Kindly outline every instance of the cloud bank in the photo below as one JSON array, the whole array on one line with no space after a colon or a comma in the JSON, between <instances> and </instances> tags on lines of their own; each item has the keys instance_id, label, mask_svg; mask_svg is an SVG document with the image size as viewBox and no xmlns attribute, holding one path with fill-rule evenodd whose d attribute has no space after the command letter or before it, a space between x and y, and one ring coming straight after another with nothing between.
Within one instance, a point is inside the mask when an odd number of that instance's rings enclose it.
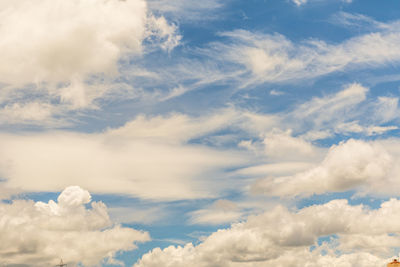
<instances>
[{"instance_id":1,"label":"cloud bank","mask_svg":"<svg viewBox=\"0 0 400 267\"><path fill-rule=\"evenodd\" d=\"M399 189L397 182L398 178L397 172L398 156L389 154L382 144L351 139L348 141L332 146L326 155L324 160L317 166L306 171L298 173L292 176L276 177L266 178L258 181L252 188L254 193L263 193L272 196L292 197L299 196L308 196L314 194L322 194L330 192L341 192L351 190L356 190L363 193L388 195L395 194Z\"/></svg>"},{"instance_id":2,"label":"cloud bank","mask_svg":"<svg viewBox=\"0 0 400 267\"><path fill-rule=\"evenodd\" d=\"M396 222L399 218L400 204L398 200L392 199L383 203L379 209L371 210L363 205L355 206L349 205L347 200L335 200L322 205L315 205L296 211L291 211L282 205L262 214L249 217L245 222L233 224L230 229L222 229L212 234L197 246L190 243L184 246L171 246L164 249L156 248L142 257L135 267L151 267L159 266L163 267L198 266L219 266L223 267L244 266L263 266L268 267L299 266L331 266L339 267L352 266L375 267L384 265L400 243L399 235L400 229Z\"/></svg>"},{"instance_id":3,"label":"cloud bank","mask_svg":"<svg viewBox=\"0 0 400 267\"><path fill-rule=\"evenodd\" d=\"M104 261L111 263L117 263L114 257L118 251L128 251L136 248L136 243L150 240L148 233L112 224L109 218L106 206L101 202L92 202L89 192L76 186L69 186L58 197L57 202L51 200L47 203L27 200L15 200L10 203L0 203L0 234L2 242L0 242L0 261L2 265L9 266L52 266L58 263L61 257L68 260L68 264L74 266L79 263L89 266L95 266Z\"/></svg>"}]
</instances>

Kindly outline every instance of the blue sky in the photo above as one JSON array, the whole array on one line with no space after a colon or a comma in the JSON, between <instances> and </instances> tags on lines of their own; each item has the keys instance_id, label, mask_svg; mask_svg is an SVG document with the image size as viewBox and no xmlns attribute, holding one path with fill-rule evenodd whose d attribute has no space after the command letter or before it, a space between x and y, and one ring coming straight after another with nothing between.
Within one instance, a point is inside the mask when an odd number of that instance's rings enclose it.
<instances>
[{"instance_id":1,"label":"blue sky","mask_svg":"<svg viewBox=\"0 0 400 267\"><path fill-rule=\"evenodd\" d=\"M0 234L7 245L0 245L0 266L44 266L57 264L61 258L71 266L133 266L137 267L224 266L382 266L398 255L400 244L400 228L396 223L400 209L399 193L400 149L399 131L400 5L399 1L323 0L173 0L73 0L5 1L0 1L0 179Z\"/></svg>"}]
</instances>

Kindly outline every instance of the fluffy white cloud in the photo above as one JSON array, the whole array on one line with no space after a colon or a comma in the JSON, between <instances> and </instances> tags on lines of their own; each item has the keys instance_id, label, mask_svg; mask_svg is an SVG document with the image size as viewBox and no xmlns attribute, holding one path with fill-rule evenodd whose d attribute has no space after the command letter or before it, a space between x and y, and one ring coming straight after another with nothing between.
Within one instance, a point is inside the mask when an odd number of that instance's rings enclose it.
<instances>
[{"instance_id":1,"label":"fluffy white cloud","mask_svg":"<svg viewBox=\"0 0 400 267\"><path fill-rule=\"evenodd\" d=\"M1 11L0 18L1 25L0 33L3 37L0 46L2 62L0 66L0 81L5 83L18 84L37 82L65 82L77 77L83 78L87 75L100 73L111 74L118 72L117 61L126 53L136 55L140 54L143 48L142 43L145 38L156 31L155 36L171 38L175 35L174 29L161 17L157 19L147 14L147 6L144 0L111 1L97 0L90 1L74 0L70 1L60 0L53 1L41 0L34 3L24 0L15 2L4 0L0 2Z\"/></svg>"},{"instance_id":2,"label":"fluffy white cloud","mask_svg":"<svg viewBox=\"0 0 400 267\"><path fill-rule=\"evenodd\" d=\"M141 56L146 47L158 46L165 50L170 50L178 44L180 39L175 26L169 23L162 17L155 17L148 10L146 0L128 0L124 1L114 0L93 0L89 1L79 0L41 0L33 2L26 0L16 1L0 0L0 34L2 38L0 45L0 82L18 89L27 84L35 84L36 90L44 90L48 93L41 98L51 99L53 103L59 102L70 105L73 109L90 107L94 99L101 97L108 91L113 90L112 86L105 86L107 79L118 77L121 67L119 62L127 57ZM23 93L29 95L34 89L32 88Z\"/></svg>"},{"instance_id":3,"label":"fluffy white cloud","mask_svg":"<svg viewBox=\"0 0 400 267\"><path fill-rule=\"evenodd\" d=\"M371 143L350 139L350 140L331 147L323 161L317 166L290 176L276 177L270 177L258 181L252 188L254 192L275 196L287 196L291 197L301 195L321 194L328 192L338 192L355 189L365 193L380 194L393 194L399 189L397 181L397 167L399 159L397 155L390 153L385 149L385 145L378 143Z\"/></svg>"},{"instance_id":4,"label":"fluffy white cloud","mask_svg":"<svg viewBox=\"0 0 400 267\"><path fill-rule=\"evenodd\" d=\"M383 203L379 209L371 210L363 206L350 206L346 200L335 200L323 205L315 205L296 211L291 211L284 207L279 206L258 216L250 216L245 222L233 224L231 228L219 230L208 237L196 247L191 244L176 247L171 246L162 250L157 248L144 255L135 267L199 266L228 266L272 266L276 267L291 266L310 266L314 267L321 266L343 267L348 266L361 266L365 267L382 266L395 251L394 249L400 245L400 228L396 222L399 218L400 204L398 200L393 199ZM322 237L327 241L317 242Z\"/></svg>"},{"instance_id":5,"label":"fluffy white cloud","mask_svg":"<svg viewBox=\"0 0 400 267\"><path fill-rule=\"evenodd\" d=\"M34 2L24 0L15 2L1 1L0 5L2 10L0 18L1 24L0 30L3 37L0 46L0 52L3 60L0 66L0 81L6 83L19 84L48 81L67 81L76 76L80 77L97 73L111 73L117 71L116 63L124 51L138 54L142 49L141 43L146 34L145 24L146 20L146 2L141 0L121 1L84 1L76 0L70 1L58 0L54 1L42 0Z\"/></svg>"},{"instance_id":6,"label":"fluffy white cloud","mask_svg":"<svg viewBox=\"0 0 400 267\"><path fill-rule=\"evenodd\" d=\"M125 228L119 225L113 225L109 218L106 206L100 202L92 202L89 192L76 186L66 188L59 196L57 202L51 200L47 203L24 200L15 200L11 203L0 203L0 233L2 242L0 242L0 265L5 266L48 266L55 265L61 257L72 266L81 263L87 266L94 266L105 260L109 262L116 262L113 258L118 251L128 251L136 248L135 242L144 242L150 240L148 233L139 231L129 228ZM86 207L90 202L90 208Z\"/></svg>"}]
</instances>

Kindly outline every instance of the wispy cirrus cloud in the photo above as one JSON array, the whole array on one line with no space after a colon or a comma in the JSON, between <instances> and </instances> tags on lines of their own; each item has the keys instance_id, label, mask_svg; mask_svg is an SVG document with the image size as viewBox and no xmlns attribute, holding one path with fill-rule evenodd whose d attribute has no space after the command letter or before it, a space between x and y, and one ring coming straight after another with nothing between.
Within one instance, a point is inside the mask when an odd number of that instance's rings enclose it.
<instances>
[{"instance_id":1,"label":"wispy cirrus cloud","mask_svg":"<svg viewBox=\"0 0 400 267\"><path fill-rule=\"evenodd\" d=\"M292 0L292 2L298 6L301 6L311 2L316 2L329 1L327 0ZM348 3L352 3L352 0L339 0L341 2ZM336 1L338 0L336 0L334 0Z\"/></svg>"},{"instance_id":2,"label":"wispy cirrus cloud","mask_svg":"<svg viewBox=\"0 0 400 267\"><path fill-rule=\"evenodd\" d=\"M266 34L254 33L242 30L222 34L230 39L230 44L215 43L215 46L222 60L235 62L243 66L248 71L250 75L246 84L268 82L281 82L314 78L331 73L348 69L359 68L367 68L372 65L375 67L387 64L396 64L400 59L400 52L396 44L400 43L400 35L397 29L396 22L390 24L383 30L354 37L337 44L330 44L320 40L306 40L300 43L294 43L282 35L276 34Z\"/></svg>"},{"instance_id":3,"label":"wispy cirrus cloud","mask_svg":"<svg viewBox=\"0 0 400 267\"><path fill-rule=\"evenodd\" d=\"M183 22L191 22L196 21L207 20L211 19L216 16L216 11L225 5L227 1L215 0L206 0L202 1L188 0L178 0L174 1L164 0L149 0L148 2L150 10L169 16L176 20Z\"/></svg>"},{"instance_id":4,"label":"wispy cirrus cloud","mask_svg":"<svg viewBox=\"0 0 400 267\"><path fill-rule=\"evenodd\" d=\"M211 42L200 47L188 49L171 61L167 68L163 65L155 67L159 80L151 79L153 88L162 82L170 88L183 88L177 96L196 90L215 85L227 85L232 86L234 92L241 90L255 87L261 84L287 83L292 84L299 81L319 79L324 76L345 71L350 72L362 69L372 69L383 68L389 65L397 65L400 60L400 51L397 44L400 43L400 34L397 26L399 21L394 21L383 23L362 15L343 13L339 13L332 20L350 27L358 27L365 24L371 25L362 33L335 43L325 41L317 38L305 39L296 42L285 36L278 33L264 33L246 30L237 30L219 33L221 38L217 41ZM279 95L278 91L272 90L272 95ZM129 70L125 74L129 76Z\"/></svg>"}]
</instances>

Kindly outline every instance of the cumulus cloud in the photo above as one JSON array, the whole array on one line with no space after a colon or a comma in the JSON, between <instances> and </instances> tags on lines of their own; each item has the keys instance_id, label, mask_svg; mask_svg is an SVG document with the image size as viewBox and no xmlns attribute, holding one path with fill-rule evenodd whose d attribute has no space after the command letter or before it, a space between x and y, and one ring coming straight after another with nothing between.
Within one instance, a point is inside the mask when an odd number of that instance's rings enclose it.
<instances>
[{"instance_id":1,"label":"cumulus cloud","mask_svg":"<svg viewBox=\"0 0 400 267\"><path fill-rule=\"evenodd\" d=\"M72 186L66 188L59 196L56 202L51 199L48 203L25 200L15 200L10 203L0 203L0 233L2 241L0 245L0 264L4 266L22 266L26 264L30 266L48 266L55 265L61 257L70 265L75 266L79 263L89 266L95 266L104 260L116 263L113 257L119 251L128 251L136 248L135 243L151 240L148 233L112 224L108 215L107 208L102 202L92 202L89 192L77 186Z\"/></svg>"},{"instance_id":2,"label":"cumulus cloud","mask_svg":"<svg viewBox=\"0 0 400 267\"><path fill-rule=\"evenodd\" d=\"M42 0L35 3L24 1L13 2L7 1L2 1L1 28L3 39L1 45L1 55L3 59L0 72L0 81L7 83L28 83L46 81L68 81L75 76L84 76L91 73L116 72L116 62L125 49L134 53L140 53L142 40L145 36L146 5L144 1L81 1L77 0L71 1L52 1ZM25 41L20 41L22 35Z\"/></svg>"},{"instance_id":3,"label":"cumulus cloud","mask_svg":"<svg viewBox=\"0 0 400 267\"><path fill-rule=\"evenodd\" d=\"M28 84L35 84L34 88L24 92L28 96L32 90L46 89L47 93L45 97L51 99L53 103L70 104L72 109L90 107L94 99L101 97L114 87L103 88L108 79L112 80L119 75L121 66L120 62L128 57L137 57L142 55L146 49L156 46L168 51L179 44L180 37L175 25L171 24L163 17L156 17L149 12L146 1L142 0L112 1L97 0L91 1L74 0L70 1L62 0L41 0L34 3L26 0L16 1L4 1L0 2L0 35L3 36L0 45L0 56L2 60L0 67L0 80L1 84L7 84L15 89L19 89ZM92 86L98 84L102 86Z\"/></svg>"},{"instance_id":4,"label":"cumulus cloud","mask_svg":"<svg viewBox=\"0 0 400 267\"><path fill-rule=\"evenodd\" d=\"M350 139L349 141L332 146L326 155L324 160L317 166L290 176L272 177L259 180L252 188L255 193L262 193L273 196L287 196L291 197L300 195L305 196L313 194L321 194L329 192L339 192L356 189L364 193L379 194L392 194L399 189L396 180L398 156L388 152L383 144Z\"/></svg>"},{"instance_id":5,"label":"cumulus cloud","mask_svg":"<svg viewBox=\"0 0 400 267\"><path fill-rule=\"evenodd\" d=\"M336 266L364 266L368 267L383 266L395 252L395 248L400 245L399 233L400 229L396 222L399 218L400 202L395 198L383 203L379 209L372 210L362 205L356 206L349 205L347 200L334 200L326 204L307 207L297 211L291 211L284 207L280 206L262 214L250 217L242 223L235 223L228 229L221 229L209 236L197 246L190 244L175 247L171 246L164 249L157 248L144 255L134 267L171 266L261 266Z\"/></svg>"},{"instance_id":6,"label":"cumulus cloud","mask_svg":"<svg viewBox=\"0 0 400 267\"><path fill-rule=\"evenodd\" d=\"M146 2L142 0L114 1L85 1L77 0L69 1L59 0L53 1L43 0L33 3L24 0L19 2L2 1L0 5L2 9L0 18L1 24L0 30L3 37L0 48L2 60L0 67L0 81L7 83L58 82L69 81L75 77L84 77L90 74L104 73L111 74L118 71L117 62L125 52L136 55L141 53L143 49L142 43L151 30L159 30L159 37L174 35L173 29L162 18L154 21L154 17L148 17ZM145 28L150 21L150 28Z\"/></svg>"}]
</instances>

